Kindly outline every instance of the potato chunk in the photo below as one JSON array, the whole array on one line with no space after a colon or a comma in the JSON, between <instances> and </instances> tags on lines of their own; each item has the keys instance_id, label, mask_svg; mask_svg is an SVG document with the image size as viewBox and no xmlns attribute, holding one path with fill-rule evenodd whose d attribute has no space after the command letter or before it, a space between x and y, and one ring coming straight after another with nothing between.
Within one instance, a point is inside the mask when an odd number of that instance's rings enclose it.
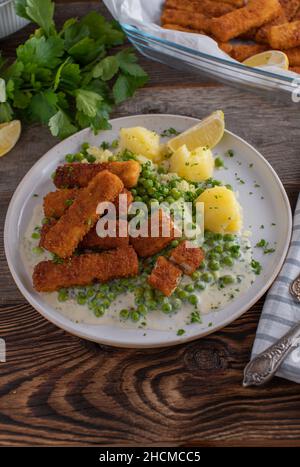
<instances>
[{"instance_id":1,"label":"potato chunk","mask_svg":"<svg viewBox=\"0 0 300 467\"><path fill-rule=\"evenodd\" d=\"M242 226L242 212L240 204L239 204L233 191L224 186L217 186L205 190L198 198L196 202L204 202L204 223L205 229L218 233L235 232L240 230Z\"/></svg>"},{"instance_id":2,"label":"potato chunk","mask_svg":"<svg viewBox=\"0 0 300 467\"><path fill-rule=\"evenodd\" d=\"M214 165L214 160L212 154L210 150L202 147L200 147L190 152L185 144L174 152L170 159L170 168L172 172L175 172L182 177L186 178L188 180L197 182L198 181L203 181L209 178L213 175Z\"/></svg>"},{"instance_id":3,"label":"potato chunk","mask_svg":"<svg viewBox=\"0 0 300 467\"><path fill-rule=\"evenodd\" d=\"M154 162L159 161L161 157L160 138L158 134L145 128L141 127L133 127L131 128L122 128L120 131L120 149L122 150L127 149L135 154L141 155L146 157L150 159Z\"/></svg>"}]
</instances>

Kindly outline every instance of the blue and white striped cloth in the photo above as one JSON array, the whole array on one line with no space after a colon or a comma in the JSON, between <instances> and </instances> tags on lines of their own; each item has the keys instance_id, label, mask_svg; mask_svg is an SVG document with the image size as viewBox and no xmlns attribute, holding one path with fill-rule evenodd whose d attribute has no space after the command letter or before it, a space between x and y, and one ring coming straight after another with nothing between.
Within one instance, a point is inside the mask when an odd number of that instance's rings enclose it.
<instances>
[{"instance_id":1,"label":"blue and white striped cloth","mask_svg":"<svg viewBox=\"0 0 300 467\"><path fill-rule=\"evenodd\" d=\"M300 194L299 196L294 217L294 221L292 239L286 260L279 275L269 291L262 311L252 352L252 358L267 348L283 335L295 324L300 321L300 303L297 303L289 293L289 285L300 273ZM300 384L300 347L296 349L287 357L276 375L296 382Z\"/></svg>"}]
</instances>

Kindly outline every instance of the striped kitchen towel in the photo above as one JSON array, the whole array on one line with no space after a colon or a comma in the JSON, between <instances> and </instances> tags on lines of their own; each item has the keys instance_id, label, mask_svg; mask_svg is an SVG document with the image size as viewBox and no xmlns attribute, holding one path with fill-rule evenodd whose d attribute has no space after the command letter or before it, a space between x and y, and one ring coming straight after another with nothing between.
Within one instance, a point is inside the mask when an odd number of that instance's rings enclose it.
<instances>
[{"instance_id":1,"label":"striped kitchen towel","mask_svg":"<svg viewBox=\"0 0 300 467\"><path fill-rule=\"evenodd\" d=\"M285 262L280 273L268 293L261 316L258 327L251 358L253 358L272 344L283 335L295 324L300 321L300 303L297 303L289 293L289 285L300 273L300 195L299 195L295 213L292 238L286 261ZM300 347L290 353L276 374L278 376L300 383Z\"/></svg>"}]
</instances>

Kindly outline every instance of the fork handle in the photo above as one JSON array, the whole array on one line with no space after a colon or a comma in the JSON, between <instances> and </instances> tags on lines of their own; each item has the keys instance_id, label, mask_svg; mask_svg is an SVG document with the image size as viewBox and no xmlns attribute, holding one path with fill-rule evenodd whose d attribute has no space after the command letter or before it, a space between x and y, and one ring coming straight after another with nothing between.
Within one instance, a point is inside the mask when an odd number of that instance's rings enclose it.
<instances>
[{"instance_id":1,"label":"fork handle","mask_svg":"<svg viewBox=\"0 0 300 467\"><path fill-rule=\"evenodd\" d=\"M244 371L243 387L252 386L259 386L264 384L272 378L289 353L300 345L300 323L298 323L289 330L288 332L272 345L264 351L256 356L253 360L249 362Z\"/></svg>"}]
</instances>

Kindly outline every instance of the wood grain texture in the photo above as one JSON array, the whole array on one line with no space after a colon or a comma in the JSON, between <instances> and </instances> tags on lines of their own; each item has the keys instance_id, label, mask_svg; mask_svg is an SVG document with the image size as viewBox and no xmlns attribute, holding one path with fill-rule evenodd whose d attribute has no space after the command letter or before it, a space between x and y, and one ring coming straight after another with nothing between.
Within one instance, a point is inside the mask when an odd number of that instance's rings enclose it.
<instances>
[{"instance_id":1,"label":"wood grain texture","mask_svg":"<svg viewBox=\"0 0 300 467\"><path fill-rule=\"evenodd\" d=\"M143 351L111 348L88 342L68 334L49 323L26 302L18 291L8 270L3 249L3 223L8 204L17 185L28 170L56 141L45 128L37 126L24 127L20 143L11 153L0 161L0 238L0 336L7 342L7 363L0 363L0 445L136 445L203 446L285 445L300 446L300 402L299 385L276 378L267 388L254 389L241 387L243 369L249 358L263 299L239 319L221 331L198 341L172 348ZM171 113L201 117L220 107L225 111L227 128L247 140L263 153L278 173L294 207L300 184L299 141L300 113L286 103L212 82L209 78L177 71L142 59L150 74L150 83L131 100L125 103L114 112L114 117L144 113ZM99 3L80 2L69 5L58 5L57 14L60 23L71 14L80 16L92 7L104 11ZM7 56L12 56L16 46L28 33L30 27L0 44Z\"/></svg>"}]
</instances>

